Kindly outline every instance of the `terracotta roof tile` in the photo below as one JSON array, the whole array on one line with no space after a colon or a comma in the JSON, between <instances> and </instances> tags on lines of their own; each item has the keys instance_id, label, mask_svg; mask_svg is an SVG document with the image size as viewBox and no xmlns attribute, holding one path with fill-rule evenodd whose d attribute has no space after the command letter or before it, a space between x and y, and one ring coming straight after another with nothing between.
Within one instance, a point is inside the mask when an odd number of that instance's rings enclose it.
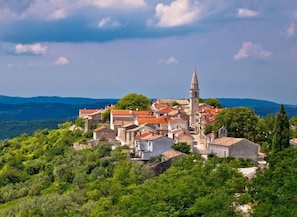
<instances>
[{"instance_id":1,"label":"terracotta roof tile","mask_svg":"<svg viewBox=\"0 0 297 217\"><path fill-rule=\"evenodd\" d=\"M169 121L167 122L173 123L171 122L181 121L185 122L187 121L181 118L171 118L167 120Z\"/></svg>"},{"instance_id":2,"label":"terracotta roof tile","mask_svg":"<svg viewBox=\"0 0 297 217\"><path fill-rule=\"evenodd\" d=\"M165 108L161 109L155 112L158 113L166 113L166 114L172 111L172 109L168 108Z\"/></svg>"},{"instance_id":3,"label":"terracotta roof tile","mask_svg":"<svg viewBox=\"0 0 297 217\"><path fill-rule=\"evenodd\" d=\"M126 110L113 110L111 111L113 115L122 115L129 116L138 115L136 116L141 115L150 115L151 112L149 111L142 111Z\"/></svg>"},{"instance_id":4,"label":"terracotta roof tile","mask_svg":"<svg viewBox=\"0 0 297 217\"><path fill-rule=\"evenodd\" d=\"M92 114L92 113L100 111L100 109L80 109L79 112L81 114Z\"/></svg>"},{"instance_id":5,"label":"terracotta roof tile","mask_svg":"<svg viewBox=\"0 0 297 217\"><path fill-rule=\"evenodd\" d=\"M98 132L102 130L108 128L104 126L100 126L102 127L99 127L95 129L94 128L94 132Z\"/></svg>"},{"instance_id":6,"label":"terracotta roof tile","mask_svg":"<svg viewBox=\"0 0 297 217\"><path fill-rule=\"evenodd\" d=\"M139 124L158 124L167 123L167 118L163 116L161 117L147 116L149 117L139 117L141 116L137 117L137 120Z\"/></svg>"},{"instance_id":7,"label":"terracotta roof tile","mask_svg":"<svg viewBox=\"0 0 297 217\"><path fill-rule=\"evenodd\" d=\"M151 134L152 133L147 132L149 133L143 133L139 135L136 136L135 139L139 140Z\"/></svg>"},{"instance_id":8,"label":"terracotta roof tile","mask_svg":"<svg viewBox=\"0 0 297 217\"><path fill-rule=\"evenodd\" d=\"M179 139L180 139L184 137L188 137L192 139L194 139L192 135L188 134L187 134L183 132L183 133L178 134L176 138Z\"/></svg>"}]
</instances>

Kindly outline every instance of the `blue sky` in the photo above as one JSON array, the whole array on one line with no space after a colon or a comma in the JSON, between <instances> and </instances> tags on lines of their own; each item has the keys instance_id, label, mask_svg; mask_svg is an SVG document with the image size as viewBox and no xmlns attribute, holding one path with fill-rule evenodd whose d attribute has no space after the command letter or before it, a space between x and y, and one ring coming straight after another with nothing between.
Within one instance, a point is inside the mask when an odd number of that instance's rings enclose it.
<instances>
[{"instance_id":1,"label":"blue sky","mask_svg":"<svg viewBox=\"0 0 297 217\"><path fill-rule=\"evenodd\" d=\"M278 1L254 0L94 0L0 0L0 95L31 97L29 96L66 96L100 98L119 98L131 92L140 93L152 98L188 98L191 78L195 66L198 74L201 98L248 98L263 99L281 103L297 104L297 40L297 0Z\"/></svg>"}]
</instances>

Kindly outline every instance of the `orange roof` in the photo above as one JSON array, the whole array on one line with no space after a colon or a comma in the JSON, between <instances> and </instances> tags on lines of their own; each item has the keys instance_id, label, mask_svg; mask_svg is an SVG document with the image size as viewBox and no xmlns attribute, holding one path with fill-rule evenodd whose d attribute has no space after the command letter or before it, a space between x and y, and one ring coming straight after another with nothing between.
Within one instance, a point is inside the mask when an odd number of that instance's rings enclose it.
<instances>
[{"instance_id":1,"label":"orange roof","mask_svg":"<svg viewBox=\"0 0 297 217\"><path fill-rule=\"evenodd\" d=\"M182 121L186 122L187 121L181 118L171 118L167 121L171 123L171 122L180 121L178 120Z\"/></svg>"},{"instance_id":2,"label":"orange roof","mask_svg":"<svg viewBox=\"0 0 297 217\"><path fill-rule=\"evenodd\" d=\"M187 134L183 132L183 133L178 134L176 138L179 139L180 139L185 136L189 137L193 139L194 139L192 135L188 134Z\"/></svg>"},{"instance_id":3,"label":"orange roof","mask_svg":"<svg viewBox=\"0 0 297 217\"><path fill-rule=\"evenodd\" d=\"M154 102L153 107L158 108L165 108L169 106L167 104L155 103Z\"/></svg>"},{"instance_id":4,"label":"orange roof","mask_svg":"<svg viewBox=\"0 0 297 217\"><path fill-rule=\"evenodd\" d=\"M113 110L111 111L113 115L125 115L129 116L136 115L149 115L150 113L150 111L141 111L125 110Z\"/></svg>"},{"instance_id":5,"label":"orange roof","mask_svg":"<svg viewBox=\"0 0 297 217\"><path fill-rule=\"evenodd\" d=\"M148 116L146 117L137 117L138 124L145 124L143 123L152 124L156 124L167 123L167 121L166 117L162 116L163 117Z\"/></svg>"},{"instance_id":6,"label":"orange roof","mask_svg":"<svg viewBox=\"0 0 297 217\"><path fill-rule=\"evenodd\" d=\"M106 129L106 127L104 126L100 126L102 127L99 127L95 129L94 128L94 132L98 132L104 129Z\"/></svg>"},{"instance_id":7,"label":"orange roof","mask_svg":"<svg viewBox=\"0 0 297 217\"><path fill-rule=\"evenodd\" d=\"M143 138L151 134L152 133L147 132L149 133L144 133L136 136L135 139L139 139L138 140Z\"/></svg>"},{"instance_id":8,"label":"orange roof","mask_svg":"<svg viewBox=\"0 0 297 217\"><path fill-rule=\"evenodd\" d=\"M158 113L168 113L172 111L172 109L168 108L165 108L161 109L155 112Z\"/></svg>"},{"instance_id":9,"label":"orange roof","mask_svg":"<svg viewBox=\"0 0 297 217\"><path fill-rule=\"evenodd\" d=\"M97 109L81 109L79 110L80 114L90 114L101 110Z\"/></svg>"}]
</instances>

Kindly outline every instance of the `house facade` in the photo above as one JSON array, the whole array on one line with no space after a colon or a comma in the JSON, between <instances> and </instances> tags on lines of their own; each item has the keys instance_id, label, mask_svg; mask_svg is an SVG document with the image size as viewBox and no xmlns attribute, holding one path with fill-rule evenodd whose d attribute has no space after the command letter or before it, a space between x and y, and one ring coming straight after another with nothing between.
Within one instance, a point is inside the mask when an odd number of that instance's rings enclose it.
<instances>
[{"instance_id":1,"label":"house facade","mask_svg":"<svg viewBox=\"0 0 297 217\"><path fill-rule=\"evenodd\" d=\"M172 139L174 139L177 134L181 132L187 133L188 131L188 122L185 120L181 118L172 118L168 120L168 137Z\"/></svg>"},{"instance_id":2,"label":"house facade","mask_svg":"<svg viewBox=\"0 0 297 217\"><path fill-rule=\"evenodd\" d=\"M252 160L256 162L258 161L259 145L250 141L250 140L243 138L224 137L216 139L215 139L211 142L208 145L208 150L210 154L213 154L219 157L228 157L239 158L248 159Z\"/></svg>"},{"instance_id":3,"label":"house facade","mask_svg":"<svg viewBox=\"0 0 297 217\"><path fill-rule=\"evenodd\" d=\"M134 123L138 116L149 116L151 115L151 111L143 111L125 110L116 110L112 109L110 115L110 128L117 131L117 128L123 125L128 124Z\"/></svg>"},{"instance_id":4,"label":"house facade","mask_svg":"<svg viewBox=\"0 0 297 217\"><path fill-rule=\"evenodd\" d=\"M135 142L135 148L136 156L140 158L140 159L144 161L148 160L153 157L156 157L160 155L164 152L170 150L173 144L174 144L174 140L171 139L166 136L153 134L146 134L138 136L137 135Z\"/></svg>"},{"instance_id":5,"label":"house facade","mask_svg":"<svg viewBox=\"0 0 297 217\"><path fill-rule=\"evenodd\" d=\"M111 142L116 140L116 132L113 130L107 127L103 126L95 129L94 128L93 135L93 139L96 140L103 140L107 139L106 140Z\"/></svg>"},{"instance_id":6,"label":"house facade","mask_svg":"<svg viewBox=\"0 0 297 217\"><path fill-rule=\"evenodd\" d=\"M96 125L97 124L102 122L102 114L106 111L103 109L80 109L79 112L79 117L83 119L84 119L85 123L85 132L91 129L91 127Z\"/></svg>"}]
</instances>

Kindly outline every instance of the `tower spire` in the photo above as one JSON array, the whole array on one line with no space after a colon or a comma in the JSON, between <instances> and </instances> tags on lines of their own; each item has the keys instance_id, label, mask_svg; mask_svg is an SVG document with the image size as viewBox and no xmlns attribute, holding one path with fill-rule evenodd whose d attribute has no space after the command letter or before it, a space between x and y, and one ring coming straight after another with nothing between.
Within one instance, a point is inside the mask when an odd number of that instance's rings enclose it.
<instances>
[{"instance_id":1,"label":"tower spire","mask_svg":"<svg viewBox=\"0 0 297 217\"><path fill-rule=\"evenodd\" d=\"M199 90L198 84L198 80L196 70L196 66L193 72L191 84L191 88L189 89L198 89Z\"/></svg>"},{"instance_id":2,"label":"tower spire","mask_svg":"<svg viewBox=\"0 0 297 217\"><path fill-rule=\"evenodd\" d=\"M197 75L196 70L196 66L193 72L190 88L190 118L189 125L192 129L197 130L198 124L198 123L196 119L197 112L199 108L199 87Z\"/></svg>"}]
</instances>

